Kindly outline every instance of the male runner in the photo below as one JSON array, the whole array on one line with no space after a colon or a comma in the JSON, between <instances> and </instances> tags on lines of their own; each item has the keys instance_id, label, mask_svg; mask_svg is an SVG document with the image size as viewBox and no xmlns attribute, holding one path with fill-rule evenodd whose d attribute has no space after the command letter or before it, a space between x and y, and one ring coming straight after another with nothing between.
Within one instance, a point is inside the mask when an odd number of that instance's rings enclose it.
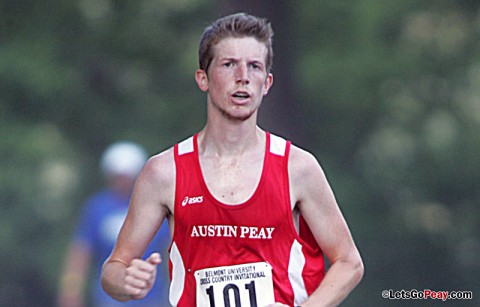
<instances>
[{"instance_id":1,"label":"male runner","mask_svg":"<svg viewBox=\"0 0 480 307\"><path fill-rule=\"evenodd\" d=\"M363 274L363 263L322 169L313 155L283 139L261 129L257 124L257 115L262 99L268 92L273 82L273 76L270 72L272 61L272 28L266 20L241 13L223 17L207 27L200 42L199 53L200 68L195 73L196 82L207 97L207 123L201 131L149 160L136 183L128 215L119 236L115 249L103 268L102 280L105 291L118 300L140 299L146 295L153 286L157 265L162 261L157 253L144 260L140 259L145 248L166 217L173 235L170 251L170 303L175 306L337 306L359 282ZM331 265L325 275L323 255L327 257Z\"/></svg>"}]
</instances>

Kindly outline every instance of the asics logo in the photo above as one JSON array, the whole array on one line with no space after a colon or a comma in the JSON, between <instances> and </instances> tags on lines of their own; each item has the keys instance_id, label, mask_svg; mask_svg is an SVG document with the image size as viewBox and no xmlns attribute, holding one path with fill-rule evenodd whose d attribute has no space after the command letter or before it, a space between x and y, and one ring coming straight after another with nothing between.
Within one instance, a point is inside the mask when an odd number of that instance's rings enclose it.
<instances>
[{"instance_id":1,"label":"asics logo","mask_svg":"<svg viewBox=\"0 0 480 307\"><path fill-rule=\"evenodd\" d=\"M186 206L188 204L198 204L203 202L203 196L199 196L193 197L186 196L183 200L182 202L182 206Z\"/></svg>"}]
</instances>

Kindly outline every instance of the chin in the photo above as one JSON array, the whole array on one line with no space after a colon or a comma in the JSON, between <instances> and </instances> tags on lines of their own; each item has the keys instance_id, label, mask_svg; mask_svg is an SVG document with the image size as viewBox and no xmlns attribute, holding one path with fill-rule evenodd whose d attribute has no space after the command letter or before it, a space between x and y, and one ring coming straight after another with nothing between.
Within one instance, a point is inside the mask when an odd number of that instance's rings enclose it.
<instances>
[{"instance_id":1,"label":"chin","mask_svg":"<svg viewBox=\"0 0 480 307\"><path fill-rule=\"evenodd\" d=\"M243 122L248 120L254 115L256 110L252 111L246 112L225 112L222 114L230 120L238 122Z\"/></svg>"},{"instance_id":2,"label":"chin","mask_svg":"<svg viewBox=\"0 0 480 307\"><path fill-rule=\"evenodd\" d=\"M227 119L232 121L241 122L245 121L249 119L256 113L256 108L255 110L238 108L237 107L230 109L225 109L214 105L215 107L220 113L223 117Z\"/></svg>"}]
</instances>

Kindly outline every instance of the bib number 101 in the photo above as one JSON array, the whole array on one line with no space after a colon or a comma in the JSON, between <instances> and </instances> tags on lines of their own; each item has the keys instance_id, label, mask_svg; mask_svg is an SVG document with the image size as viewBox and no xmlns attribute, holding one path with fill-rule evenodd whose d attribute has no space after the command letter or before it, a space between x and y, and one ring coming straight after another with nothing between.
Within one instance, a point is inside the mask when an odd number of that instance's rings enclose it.
<instances>
[{"instance_id":1,"label":"bib number 101","mask_svg":"<svg viewBox=\"0 0 480 307\"><path fill-rule=\"evenodd\" d=\"M274 303L274 294L272 273L272 269L271 265L265 262L259 262L236 265L208 268L195 271L196 287L196 307L262 307Z\"/></svg>"},{"instance_id":2,"label":"bib number 101","mask_svg":"<svg viewBox=\"0 0 480 307\"><path fill-rule=\"evenodd\" d=\"M237 285L231 283L226 285L223 289L223 298L225 307L241 307L240 292L241 291ZM252 280L251 282L244 285L249 297L250 307L257 307L257 302L255 286L255 281ZM206 292L209 298L210 307L216 307L215 304L214 288L215 287L211 286L206 289ZM231 305L231 295L233 295L234 306Z\"/></svg>"}]
</instances>

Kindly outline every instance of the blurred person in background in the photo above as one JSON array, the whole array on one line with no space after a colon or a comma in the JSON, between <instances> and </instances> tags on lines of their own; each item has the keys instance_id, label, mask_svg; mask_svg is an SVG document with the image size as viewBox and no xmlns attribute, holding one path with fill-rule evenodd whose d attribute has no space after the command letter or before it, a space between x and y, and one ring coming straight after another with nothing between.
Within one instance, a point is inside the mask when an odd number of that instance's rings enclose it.
<instances>
[{"instance_id":1,"label":"blurred person in background","mask_svg":"<svg viewBox=\"0 0 480 307\"><path fill-rule=\"evenodd\" d=\"M110 306L168 306L168 270L167 266L159 266L157 286L142 300L123 303L114 300L104 293L100 284L100 274L102 265L113 249L116 239L127 213L131 194L135 180L143 167L147 159L147 154L141 146L130 142L118 142L109 146L103 154L100 165L106 181L106 187L89 198L86 202L83 209L71 243L67 252L62 277L61 275L58 303L58 307L99 306L103 307ZM159 251L166 254L170 240L168 226L165 222L157 232L146 252L149 256L152 252Z\"/></svg>"}]
</instances>

